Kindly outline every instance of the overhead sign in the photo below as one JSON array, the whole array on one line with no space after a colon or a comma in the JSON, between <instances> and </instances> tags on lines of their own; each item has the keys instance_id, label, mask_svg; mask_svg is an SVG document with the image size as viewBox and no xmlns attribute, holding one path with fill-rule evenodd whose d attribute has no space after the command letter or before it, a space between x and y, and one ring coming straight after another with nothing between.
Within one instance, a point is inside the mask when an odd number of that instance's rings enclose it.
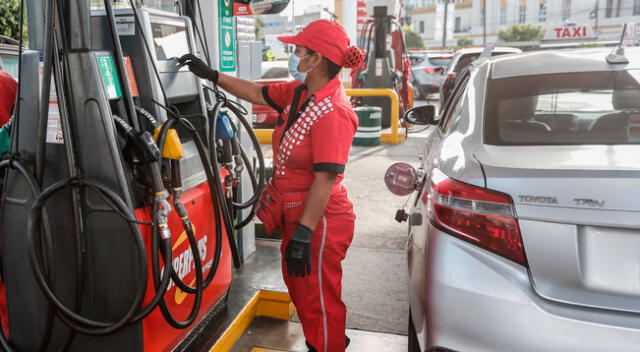
<instances>
[{"instance_id":1,"label":"overhead sign","mask_svg":"<svg viewBox=\"0 0 640 352\"><path fill-rule=\"evenodd\" d=\"M568 40L595 39L597 38L595 34L590 25L583 25L571 24L569 25L560 26L556 27L552 27L548 29L544 38L545 41Z\"/></svg>"},{"instance_id":2,"label":"overhead sign","mask_svg":"<svg viewBox=\"0 0 640 352\"><path fill-rule=\"evenodd\" d=\"M277 14L283 11L289 4L290 0L233 0L233 12L234 16L260 15L273 14Z\"/></svg>"},{"instance_id":3,"label":"overhead sign","mask_svg":"<svg viewBox=\"0 0 640 352\"><path fill-rule=\"evenodd\" d=\"M218 54L219 58L219 70L223 72L232 72L236 70L236 60L234 20L233 15L232 0L219 0L219 19L218 24L219 44L218 46L219 50Z\"/></svg>"}]
</instances>

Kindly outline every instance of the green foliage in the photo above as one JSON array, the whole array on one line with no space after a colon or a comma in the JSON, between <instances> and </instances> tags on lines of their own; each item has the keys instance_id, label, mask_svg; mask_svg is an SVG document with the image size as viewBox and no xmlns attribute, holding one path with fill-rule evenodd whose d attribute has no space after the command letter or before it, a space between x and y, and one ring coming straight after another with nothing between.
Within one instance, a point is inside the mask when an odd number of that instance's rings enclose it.
<instances>
[{"instance_id":1,"label":"green foliage","mask_svg":"<svg viewBox=\"0 0 640 352\"><path fill-rule=\"evenodd\" d=\"M471 38L467 37L459 37L457 40L457 46L460 47L464 47L471 46L473 45L473 41Z\"/></svg>"},{"instance_id":2,"label":"green foliage","mask_svg":"<svg viewBox=\"0 0 640 352\"><path fill-rule=\"evenodd\" d=\"M261 41L264 37L264 28L267 26L261 16L256 16L255 19L255 34L256 40Z\"/></svg>"},{"instance_id":3,"label":"green foliage","mask_svg":"<svg viewBox=\"0 0 640 352\"><path fill-rule=\"evenodd\" d=\"M263 61L275 61L275 56L274 52L270 49L263 51Z\"/></svg>"},{"instance_id":4,"label":"green foliage","mask_svg":"<svg viewBox=\"0 0 640 352\"><path fill-rule=\"evenodd\" d=\"M418 33L414 31L412 26L407 26L403 28L404 32L404 36L405 44L407 48L415 48L424 49L424 43L421 35Z\"/></svg>"},{"instance_id":5,"label":"green foliage","mask_svg":"<svg viewBox=\"0 0 640 352\"><path fill-rule=\"evenodd\" d=\"M535 25L531 24L515 24L504 30L499 30L498 35L499 40L505 42L533 41L541 40L544 35L544 31L539 27Z\"/></svg>"},{"instance_id":6,"label":"green foliage","mask_svg":"<svg viewBox=\"0 0 640 352\"><path fill-rule=\"evenodd\" d=\"M20 0L0 0L0 35L8 36L17 40L19 39L20 15ZM25 22L25 27L23 30L24 38L26 41L26 20ZM26 7L25 9L25 17L26 15Z\"/></svg>"},{"instance_id":7,"label":"green foliage","mask_svg":"<svg viewBox=\"0 0 640 352\"><path fill-rule=\"evenodd\" d=\"M535 25L531 24L515 24L504 30L499 30L498 35L499 40L503 42L515 42L538 41L542 39L544 35L543 29ZM538 46L523 46L519 48L525 51L534 50Z\"/></svg>"}]
</instances>

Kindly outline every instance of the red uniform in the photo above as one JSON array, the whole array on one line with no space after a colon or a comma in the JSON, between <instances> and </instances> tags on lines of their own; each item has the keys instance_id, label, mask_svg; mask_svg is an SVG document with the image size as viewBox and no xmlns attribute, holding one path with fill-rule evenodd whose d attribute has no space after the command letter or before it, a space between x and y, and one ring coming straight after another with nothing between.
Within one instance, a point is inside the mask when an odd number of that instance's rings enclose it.
<instances>
[{"instance_id":1,"label":"red uniform","mask_svg":"<svg viewBox=\"0 0 640 352\"><path fill-rule=\"evenodd\" d=\"M17 83L15 79L10 75L6 72L0 70L0 126L2 126L8 122L15 102L17 89Z\"/></svg>"},{"instance_id":2,"label":"red uniform","mask_svg":"<svg viewBox=\"0 0 640 352\"><path fill-rule=\"evenodd\" d=\"M314 180L314 172L332 172L338 174L324 215L311 237L311 274L304 277L296 277L288 274L283 261L283 276L300 319L308 342L319 352L341 352L345 350L345 336L346 308L341 298L341 283L342 273L341 262L344 258L353 238L355 218L352 205L342 184L343 175L349 152L358 124L358 120L338 78L334 78L307 100L306 86L298 82L283 83L263 87L263 96L268 103L281 113L273 135L274 167L273 185L282 195L308 192ZM305 205L300 200L283 204L282 253L284 258L284 251L296 227Z\"/></svg>"}]
</instances>

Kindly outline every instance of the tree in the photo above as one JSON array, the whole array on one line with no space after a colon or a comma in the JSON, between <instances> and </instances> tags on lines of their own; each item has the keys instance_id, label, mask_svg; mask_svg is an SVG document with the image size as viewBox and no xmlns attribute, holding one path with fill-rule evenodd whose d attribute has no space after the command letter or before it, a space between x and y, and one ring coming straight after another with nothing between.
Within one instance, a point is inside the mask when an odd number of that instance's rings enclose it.
<instances>
[{"instance_id":1,"label":"tree","mask_svg":"<svg viewBox=\"0 0 640 352\"><path fill-rule=\"evenodd\" d=\"M0 0L0 35L8 36L17 40L19 39L20 15L20 0ZM26 41L26 20L25 22L25 27L22 31ZM26 14L26 7L25 9L25 16Z\"/></svg>"},{"instance_id":2,"label":"tree","mask_svg":"<svg viewBox=\"0 0 640 352\"><path fill-rule=\"evenodd\" d=\"M498 35L499 40L503 42L536 41L542 39L544 34L543 30L539 27L535 25L531 24L515 24L504 30L499 30Z\"/></svg>"},{"instance_id":3,"label":"tree","mask_svg":"<svg viewBox=\"0 0 640 352\"><path fill-rule=\"evenodd\" d=\"M256 40L261 41L264 37L264 28L267 26L261 16L256 16L255 19L255 34Z\"/></svg>"},{"instance_id":4,"label":"tree","mask_svg":"<svg viewBox=\"0 0 640 352\"><path fill-rule=\"evenodd\" d=\"M457 46L462 47L472 46L473 45L473 41L471 38L465 37L459 37L457 40Z\"/></svg>"},{"instance_id":5,"label":"tree","mask_svg":"<svg viewBox=\"0 0 640 352\"><path fill-rule=\"evenodd\" d=\"M424 43L422 38L420 34L414 31L412 26L407 26L402 30L404 30L404 34L405 46L408 48L415 48L424 49Z\"/></svg>"}]
</instances>

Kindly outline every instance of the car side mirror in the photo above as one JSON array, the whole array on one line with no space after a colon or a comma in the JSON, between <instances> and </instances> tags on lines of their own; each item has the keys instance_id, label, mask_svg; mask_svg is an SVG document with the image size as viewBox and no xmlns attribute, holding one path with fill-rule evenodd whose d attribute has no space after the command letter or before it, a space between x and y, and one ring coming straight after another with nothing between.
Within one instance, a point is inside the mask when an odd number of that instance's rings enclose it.
<instances>
[{"instance_id":1,"label":"car side mirror","mask_svg":"<svg viewBox=\"0 0 640 352\"><path fill-rule=\"evenodd\" d=\"M444 67L438 67L436 68L435 69L435 73L441 74L442 75L444 71Z\"/></svg>"},{"instance_id":2,"label":"car side mirror","mask_svg":"<svg viewBox=\"0 0 640 352\"><path fill-rule=\"evenodd\" d=\"M404 120L409 123L416 125L433 125L437 124L435 109L435 105L425 105L409 109L404 115Z\"/></svg>"}]
</instances>

